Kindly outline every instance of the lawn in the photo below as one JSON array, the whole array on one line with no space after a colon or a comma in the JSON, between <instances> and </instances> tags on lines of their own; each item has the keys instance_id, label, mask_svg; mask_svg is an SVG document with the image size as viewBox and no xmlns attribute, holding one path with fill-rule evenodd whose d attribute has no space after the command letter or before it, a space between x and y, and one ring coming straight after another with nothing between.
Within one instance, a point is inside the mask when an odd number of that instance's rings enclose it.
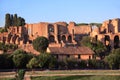
<instances>
[{"instance_id":1,"label":"lawn","mask_svg":"<svg viewBox=\"0 0 120 80\"><path fill-rule=\"evenodd\" d=\"M43 76L39 77L32 77L31 80L120 80L120 76L53 76L45 77L47 76Z\"/></svg>"},{"instance_id":2,"label":"lawn","mask_svg":"<svg viewBox=\"0 0 120 80\"><path fill-rule=\"evenodd\" d=\"M13 78L0 78L0 80L16 80Z\"/></svg>"},{"instance_id":3,"label":"lawn","mask_svg":"<svg viewBox=\"0 0 120 80\"><path fill-rule=\"evenodd\" d=\"M35 71L34 74L31 73L33 72L27 72L28 75L35 75L44 76L44 75L47 76L53 76L66 75L64 76L69 75L67 76L76 75L120 75L120 70L59 70L51 71L47 70L49 71Z\"/></svg>"},{"instance_id":4,"label":"lawn","mask_svg":"<svg viewBox=\"0 0 120 80\"><path fill-rule=\"evenodd\" d=\"M25 76L33 78L31 79L33 80L120 80L120 70L46 70L42 71L36 70L38 71L30 72L32 71L27 71L25 75ZM0 72L0 80L13 80L15 79L11 79L15 77L16 73L14 72Z\"/></svg>"}]
</instances>

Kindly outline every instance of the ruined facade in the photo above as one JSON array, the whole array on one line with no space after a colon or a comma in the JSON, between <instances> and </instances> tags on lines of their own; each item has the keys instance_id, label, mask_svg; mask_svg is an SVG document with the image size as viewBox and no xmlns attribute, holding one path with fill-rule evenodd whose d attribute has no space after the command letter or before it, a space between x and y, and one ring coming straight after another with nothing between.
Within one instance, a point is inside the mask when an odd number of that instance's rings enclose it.
<instances>
[{"instance_id":1,"label":"ruined facade","mask_svg":"<svg viewBox=\"0 0 120 80\"><path fill-rule=\"evenodd\" d=\"M96 40L100 40L101 41L107 46L111 47L112 48L116 48L120 47L120 41L119 43L120 35L120 20L118 17L117 19L113 19L106 21L103 22L102 26L98 28L97 26L94 30L93 28L93 30L90 35L90 36L95 38Z\"/></svg>"},{"instance_id":2,"label":"ruined facade","mask_svg":"<svg viewBox=\"0 0 120 80\"><path fill-rule=\"evenodd\" d=\"M63 43L65 44L68 43L75 43L75 39L79 40L80 35L89 35L89 34L91 31L91 27L89 25L85 26L75 26L77 25L73 22L71 22L68 24L65 22L48 23L46 23L48 22L39 22L41 23L27 24L23 27L19 26L20 27L13 27L11 26L8 30L8 32L1 33L0 36L0 41L6 43L11 43L20 45L27 44L31 44L34 39L39 36L43 36L47 38L48 38L50 44L49 46L53 47L57 46L55 47L60 47L62 42Z\"/></svg>"}]
</instances>

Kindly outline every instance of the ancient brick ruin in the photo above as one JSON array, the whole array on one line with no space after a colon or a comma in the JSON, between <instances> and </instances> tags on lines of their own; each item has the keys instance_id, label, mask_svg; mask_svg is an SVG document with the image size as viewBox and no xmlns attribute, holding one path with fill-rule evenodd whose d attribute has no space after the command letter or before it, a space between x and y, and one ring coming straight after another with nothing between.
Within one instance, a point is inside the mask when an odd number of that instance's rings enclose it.
<instances>
[{"instance_id":1,"label":"ancient brick ruin","mask_svg":"<svg viewBox=\"0 0 120 80\"><path fill-rule=\"evenodd\" d=\"M96 38L94 39L99 40L103 42L106 46L110 46L112 48L118 48L120 45L119 38L120 40L120 20L118 17L117 19L113 19L106 21L103 22L102 26L98 28L97 26L91 33L90 36Z\"/></svg>"},{"instance_id":2,"label":"ancient brick ruin","mask_svg":"<svg viewBox=\"0 0 120 80\"><path fill-rule=\"evenodd\" d=\"M8 32L1 33L0 36L0 41L6 43L11 43L20 45L30 43L32 43L33 39L34 39L39 36L43 36L49 39L50 43L61 43L62 40L64 43L68 43L66 42L70 43L74 42L74 36L78 36L79 39L81 37L77 35L88 35L91 31L91 27L89 25L81 26L76 26L74 22L71 22L68 24L64 22L51 23L44 22L40 22L40 23L31 24L27 24L23 27L19 26L19 27L14 26L16 27L10 27L8 30Z\"/></svg>"},{"instance_id":3,"label":"ancient brick ruin","mask_svg":"<svg viewBox=\"0 0 120 80\"><path fill-rule=\"evenodd\" d=\"M24 26L18 26L20 27L13 26L9 27L8 32L1 33L0 36L0 41L5 43L7 44L11 43L14 44L18 44L20 48L27 50L25 51L35 52L32 47L31 44L34 39L39 36L43 36L47 38L48 38L50 45L49 43L49 47L62 47L66 44L68 43L71 44L76 44L76 41L82 39L80 38L84 35L89 35L91 31L91 26L89 25L75 26L77 25L73 22L71 22L68 24L65 22L47 23L49 22L39 22L41 23L27 24Z\"/></svg>"}]
</instances>

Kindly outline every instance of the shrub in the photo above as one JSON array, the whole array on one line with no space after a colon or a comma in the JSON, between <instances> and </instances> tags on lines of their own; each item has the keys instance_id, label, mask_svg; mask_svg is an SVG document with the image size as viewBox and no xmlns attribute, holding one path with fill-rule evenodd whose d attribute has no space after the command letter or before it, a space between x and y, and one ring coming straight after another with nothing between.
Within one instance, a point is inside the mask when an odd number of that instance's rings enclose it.
<instances>
[{"instance_id":1,"label":"shrub","mask_svg":"<svg viewBox=\"0 0 120 80\"><path fill-rule=\"evenodd\" d=\"M18 70L17 74L18 74L16 78L16 80L23 80L24 79L25 71L26 70L21 69L19 70Z\"/></svg>"}]
</instances>

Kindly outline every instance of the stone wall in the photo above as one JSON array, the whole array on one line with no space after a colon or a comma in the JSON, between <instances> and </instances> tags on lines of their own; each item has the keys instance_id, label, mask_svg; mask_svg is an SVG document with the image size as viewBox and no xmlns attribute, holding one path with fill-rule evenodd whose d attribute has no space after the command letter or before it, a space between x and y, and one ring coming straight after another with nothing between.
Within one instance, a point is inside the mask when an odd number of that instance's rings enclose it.
<instances>
[{"instance_id":1,"label":"stone wall","mask_svg":"<svg viewBox=\"0 0 120 80\"><path fill-rule=\"evenodd\" d=\"M104 44L104 45L108 46L108 45L112 47L110 48L115 48L120 47L120 41L119 43L120 37L120 19L116 18L118 19L111 19L103 22L102 26L100 28L96 29L95 29L91 32L90 36L97 39L98 40L102 41Z\"/></svg>"},{"instance_id":2,"label":"stone wall","mask_svg":"<svg viewBox=\"0 0 120 80\"><path fill-rule=\"evenodd\" d=\"M64 44L63 46L62 44L62 48L66 43L76 44L75 39L74 41L75 35L76 34L89 34L91 32L91 28L88 24L88 26L75 26L77 25L73 22L71 22L68 24L65 22L47 23L49 22L41 22L39 23L27 24L23 26L11 26L8 28L8 32L0 33L0 42L3 42L7 44L11 43L13 44L17 44L21 47L20 48L25 50L28 51L32 52L33 50L31 46L30 46L33 40L39 36L43 36L47 38L48 38L49 42L50 42L50 46L55 47L61 47L61 44L61 43ZM23 45L25 46L22 46Z\"/></svg>"}]
</instances>

